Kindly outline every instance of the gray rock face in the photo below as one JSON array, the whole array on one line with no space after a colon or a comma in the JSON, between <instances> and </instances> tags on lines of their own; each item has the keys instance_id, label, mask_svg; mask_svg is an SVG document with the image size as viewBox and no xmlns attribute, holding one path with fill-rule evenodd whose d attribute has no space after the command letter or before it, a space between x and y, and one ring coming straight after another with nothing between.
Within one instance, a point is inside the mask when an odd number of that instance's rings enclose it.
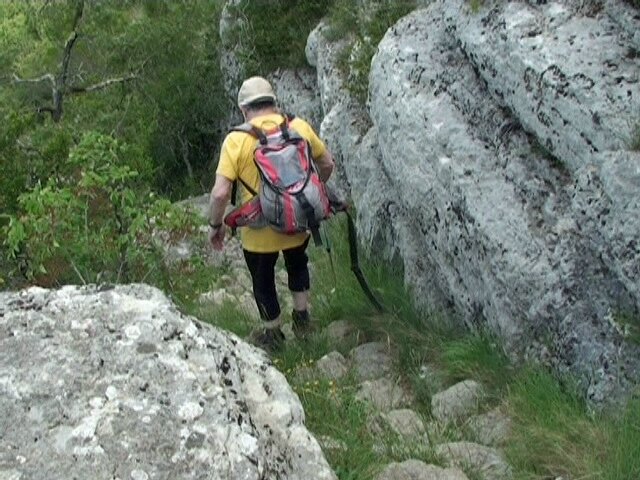
<instances>
[{"instance_id":1,"label":"gray rock face","mask_svg":"<svg viewBox=\"0 0 640 480\"><path fill-rule=\"evenodd\" d=\"M559 158L572 171L580 168L593 153L624 149L628 146L640 107L640 83L638 77L638 60L628 53L633 44L631 36L606 15L588 12L573 14L569 6L557 1L536 7L518 2L506 2L498 8L484 11L479 15L470 14L468 4L460 0L442 2L447 28L453 30L464 52L469 56L483 78L491 87L489 91L500 105L511 109L527 131L534 132L541 144Z\"/></svg>"},{"instance_id":2,"label":"gray rock face","mask_svg":"<svg viewBox=\"0 0 640 480\"><path fill-rule=\"evenodd\" d=\"M618 311L637 313L640 306L638 280L640 221L636 217L639 187L637 154L620 151L627 146L640 109L639 63L629 56L634 41L628 27L621 26L609 4L603 10L586 9L584 2L492 2L473 14L463 0L439 1L429 8L413 12L387 31L372 62L369 90L369 122L347 95L325 94L322 130L332 149L340 153L340 166L358 209L358 226L362 241L391 257L402 257L406 280L425 307L454 307L468 326L487 325L504 339L507 353L548 361L559 370L578 374L588 398L597 403L614 398L640 379L640 349L626 342L612 319ZM318 67L319 85L331 85L330 92L345 91L335 64L335 49L314 33L313 60ZM640 27L634 17L625 21Z\"/></svg>"},{"instance_id":3,"label":"gray rock face","mask_svg":"<svg viewBox=\"0 0 640 480\"><path fill-rule=\"evenodd\" d=\"M224 85L226 93L230 100L230 105L235 105L235 100L239 87L245 76L244 67L241 60L241 56L250 47L242 42L244 36L239 33L248 26L246 19L239 15L238 8L242 0L229 0L225 2L221 15L219 25L219 33L222 45L220 63L224 78Z\"/></svg>"},{"instance_id":4,"label":"gray rock face","mask_svg":"<svg viewBox=\"0 0 640 480\"><path fill-rule=\"evenodd\" d=\"M33 288L20 293L0 293L0 477L20 479L80 478L165 479L244 478L335 479L315 440L304 427L304 411L286 381L262 353L236 337L185 317L157 290L140 284L106 289L66 287L56 292Z\"/></svg>"},{"instance_id":5,"label":"gray rock face","mask_svg":"<svg viewBox=\"0 0 640 480\"><path fill-rule=\"evenodd\" d=\"M321 124L322 114L316 76L312 70L299 69L297 70L289 70L277 71L270 75L269 78L275 91L279 103L284 111L304 119L309 122L318 132Z\"/></svg>"}]
</instances>

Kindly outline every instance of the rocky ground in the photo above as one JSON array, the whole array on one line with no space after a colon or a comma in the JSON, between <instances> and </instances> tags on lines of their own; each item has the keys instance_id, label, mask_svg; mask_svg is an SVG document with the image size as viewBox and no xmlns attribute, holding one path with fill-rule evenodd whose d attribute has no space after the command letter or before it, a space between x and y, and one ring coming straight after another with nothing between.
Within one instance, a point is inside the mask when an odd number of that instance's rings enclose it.
<instances>
[{"instance_id":1,"label":"rocky ground","mask_svg":"<svg viewBox=\"0 0 640 480\"><path fill-rule=\"evenodd\" d=\"M429 452L445 464L445 468L414 459L389 464L377 475L376 480L432 479L453 480L472 479L499 480L512 478L512 471L501 450L509 434L510 420L499 408L489 408L485 389L480 382L470 379L448 386L432 396L430 418L418 413L415 399L405 380L397 371L393 345L387 342L370 342L349 320L340 320L329 324L316 334L325 336L335 349L308 365L301 366L288 375L291 383L300 385L320 381L339 381L347 375L354 375L358 383L356 398L370 405L369 430L383 438L394 436L394 448ZM257 312L250 291L250 282L237 240L231 240L217 261L230 266L230 274L221 277L216 288L200 297L201 302L217 304L230 301L239 305L259 323ZM328 436L321 436L317 439L325 453L338 449L348 451L349 446ZM277 273L278 291L286 293L286 273L281 266ZM423 365L425 382L436 376L432 365ZM288 342L296 342L289 322L283 328ZM340 351L344 345L355 345L345 357ZM290 311L292 305L284 303L283 312ZM288 295L283 295L282 302L290 302ZM382 452L386 447L381 443L377 448ZM451 442L452 437L459 441Z\"/></svg>"}]
</instances>

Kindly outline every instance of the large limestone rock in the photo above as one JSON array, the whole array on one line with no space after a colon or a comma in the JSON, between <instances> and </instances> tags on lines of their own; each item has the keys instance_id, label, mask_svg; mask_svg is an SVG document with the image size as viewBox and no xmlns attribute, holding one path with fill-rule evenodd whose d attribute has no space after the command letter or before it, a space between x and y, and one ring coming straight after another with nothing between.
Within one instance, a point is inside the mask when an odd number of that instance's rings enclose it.
<instances>
[{"instance_id":1,"label":"large limestone rock","mask_svg":"<svg viewBox=\"0 0 640 480\"><path fill-rule=\"evenodd\" d=\"M637 313L640 306L639 263L640 218L637 214L639 184L638 153L624 152L640 109L639 64L628 55L635 41L628 23L638 26L638 19L616 20L617 8L589 9L584 2L487 2L475 13L465 1L439 1L402 19L387 32L372 62L369 90L369 122L348 96L334 95L345 90L335 62L335 47L314 34L308 50L318 68L319 86L329 86L322 102L326 114L321 128L332 149L340 153L340 166L358 209L358 229L364 242L403 260L406 280L425 307L453 307L468 326L487 325L503 338L508 354L547 360L560 371L577 374L588 397L596 403L615 398L640 379L640 349L625 341L615 320L617 311ZM610 73L613 56L618 79Z\"/></svg>"},{"instance_id":2,"label":"large limestone rock","mask_svg":"<svg viewBox=\"0 0 640 480\"><path fill-rule=\"evenodd\" d=\"M318 445L303 425L304 413L296 395L263 353L229 334L181 315L160 291L142 284L112 288L65 287L56 292L34 288L18 293L0 293L0 478L31 480L57 478L172 479L238 478L335 479Z\"/></svg>"},{"instance_id":3,"label":"large limestone rock","mask_svg":"<svg viewBox=\"0 0 640 480\"><path fill-rule=\"evenodd\" d=\"M640 88L637 57L629 51L633 48L632 37L605 14L596 10L572 13L571 2L546 2L538 7L520 2L504 2L499 8L482 10L478 15L470 14L468 3L462 0L443 1L445 21L483 78L490 86L489 92L500 105L511 109L527 131L534 132L539 141L572 171L582 167L591 155L598 152L626 149L630 141L640 107Z\"/></svg>"}]
</instances>

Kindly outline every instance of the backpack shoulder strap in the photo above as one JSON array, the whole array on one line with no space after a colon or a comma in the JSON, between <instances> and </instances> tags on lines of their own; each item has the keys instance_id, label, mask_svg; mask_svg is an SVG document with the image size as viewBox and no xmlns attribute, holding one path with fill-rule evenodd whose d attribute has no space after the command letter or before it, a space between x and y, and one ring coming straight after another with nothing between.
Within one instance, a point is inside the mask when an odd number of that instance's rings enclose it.
<instances>
[{"instance_id":1,"label":"backpack shoulder strap","mask_svg":"<svg viewBox=\"0 0 640 480\"><path fill-rule=\"evenodd\" d=\"M249 122L245 122L245 123L235 126L230 129L230 132L237 131L246 133L259 140L261 144L266 144L267 140L266 136L263 131L259 128L253 125ZM232 204L236 205L237 185L238 180L243 186L246 190L254 196L258 193L241 178L239 176L236 181L233 182L232 191Z\"/></svg>"},{"instance_id":2,"label":"backpack shoulder strap","mask_svg":"<svg viewBox=\"0 0 640 480\"><path fill-rule=\"evenodd\" d=\"M280 129L284 138L288 141L292 136L291 132L290 123L297 117L293 114L284 112L280 114L284 117L283 121L279 126ZM293 129L293 134L294 138L301 138L299 134Z\"/></svg>"},{"instance_id":3,"label":"backpack shoulder strap","mask_svg":"<svg viewBox=\"0 0 640 480\"><path fill-rule=\"evenodd\" d=\"M282 133L283 139L284 137L285 141L289 141L290 139L289 126L288 128L289 119L285 116L284 120L283 121L279 126L280 129Z\"/></svg>"},{"instance_id":4,"label":"backpack shoulder strap","mask_svg":"<svg viewBox=\"0 0 640 480\"><path fill-rule=\"evenodd\" d=\"M245 122L245 123L232 127L230 131L238 131L246 133L254 137L259 140L262 145L267 145L267 138L264 132L259 128L249 122Z\"/></svg>"}]
</instances>

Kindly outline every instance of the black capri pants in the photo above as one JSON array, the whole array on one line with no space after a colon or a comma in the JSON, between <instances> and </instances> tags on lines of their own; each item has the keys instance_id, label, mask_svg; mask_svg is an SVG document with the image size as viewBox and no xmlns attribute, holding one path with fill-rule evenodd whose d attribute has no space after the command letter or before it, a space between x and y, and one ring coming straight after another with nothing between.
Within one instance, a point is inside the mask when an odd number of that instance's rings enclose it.
<instances>
[{"instance_id":1,"label":"black capri pants","mask_svg":"<svg viewBox=\"0 0 640 480\"><path fill-rule=\"evenodd\" d=\"M261 253L251 252L243 249L244 257L252 278L253 294L262 319L266 321L274 320L279 317L281 311L277 295L275 281L275 266L280 252ZM309 290L310 286L308 263L308 258L306 251L309 241L309 237L302 245L282 251L288 276L288 289L293 292L303 292Z\"/></svg>"}]
</instances>

